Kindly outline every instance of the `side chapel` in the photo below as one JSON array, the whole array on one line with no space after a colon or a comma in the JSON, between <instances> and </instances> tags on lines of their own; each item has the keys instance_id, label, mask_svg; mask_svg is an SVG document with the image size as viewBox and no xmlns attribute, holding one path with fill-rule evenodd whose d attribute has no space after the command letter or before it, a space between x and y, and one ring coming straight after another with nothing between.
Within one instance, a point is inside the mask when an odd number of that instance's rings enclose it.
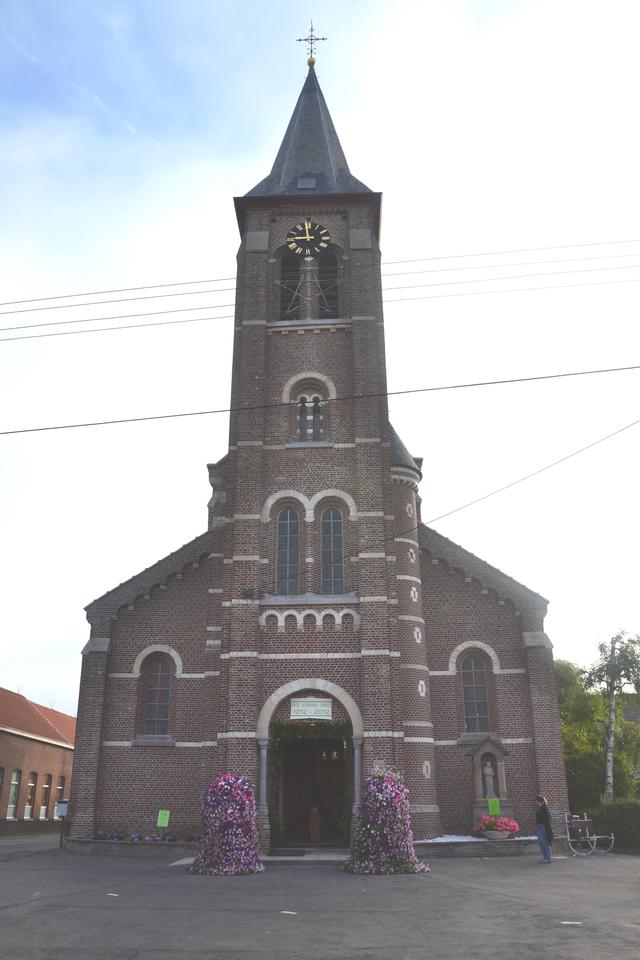
<instances>
[{"instance_id":1,"label":"side chapel","mask_svg":"<svg viewBox=\"0 0 640 960\"><path fill-rule=\"evenodd\" d=\"M198 830L202 796L214 774L238 771L255 783L261 843L335 843L347 841L352 814L357 813L363 779L376 764L391 764L402 773L409 791L415 838L468 831L496 795L504 812L531 828L532 797L542 791L558 812L568 808L550 640L544 632L545 599L420 522L422 459L410 454L388 420L379 237L381 196L351 174L310 59L308 73L270 174L235 202L240 235L228 453L208 467L212 490L207 531L91 603L86 612L92 630L82 658L70 834L82 838L119 828L150 830L159 808L171 810L171 828L179 835Z\"/></svg>"}]
</instances>

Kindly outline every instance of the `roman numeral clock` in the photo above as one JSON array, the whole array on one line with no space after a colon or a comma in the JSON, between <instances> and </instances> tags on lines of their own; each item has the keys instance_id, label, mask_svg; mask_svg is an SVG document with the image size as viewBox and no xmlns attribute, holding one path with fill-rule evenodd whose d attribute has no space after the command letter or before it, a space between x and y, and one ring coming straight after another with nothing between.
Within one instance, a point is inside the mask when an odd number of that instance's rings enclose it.
<instances>
[{"instance_id":1,"label":"roman numeral clock","mask_svg":"<svg viewBox=\"0 0 640 960\"><path fill-rule=\"evenodd\" d=\"M296 225L288 231L286 241L290 250L298 255L312 256L327 248L330 241L330 236L327 228L309 218L305 218L303 222Z\"/></svg>"}]
</instances>

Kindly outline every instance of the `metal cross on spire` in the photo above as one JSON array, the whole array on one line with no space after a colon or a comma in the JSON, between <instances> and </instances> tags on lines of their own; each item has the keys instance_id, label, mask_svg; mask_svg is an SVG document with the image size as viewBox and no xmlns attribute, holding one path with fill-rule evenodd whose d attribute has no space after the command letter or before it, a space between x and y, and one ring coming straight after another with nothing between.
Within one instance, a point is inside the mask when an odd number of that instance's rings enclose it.
<instances>
[{"instance_id":1,"label":"metal cross on spire","mask_svg":"<svg viewBox=\"0 0 640 960\"><path fill-rule=\"evenodd\" d=\"M311 20L309 34L306 38L297 38L297 42L306 42L308 45L308 65L311 66L315 65L315 46L317 42L326 40L326 37L319 37L314 34L314 29L313 22Z\"/></svg>"}]
</instances>

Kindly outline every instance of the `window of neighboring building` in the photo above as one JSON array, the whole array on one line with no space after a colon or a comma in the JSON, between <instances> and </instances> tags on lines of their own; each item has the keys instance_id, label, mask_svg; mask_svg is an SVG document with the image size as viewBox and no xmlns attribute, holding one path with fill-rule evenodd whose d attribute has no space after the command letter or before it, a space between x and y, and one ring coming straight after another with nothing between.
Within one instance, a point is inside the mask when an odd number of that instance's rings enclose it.
<instances>
[{"instance_id":1,"label":"window of neighboring building","mask_svg":"<svg viewBox=\"0 0 640 960\"><path fill-rule=\"evenodd\" d=\"M278 512L277 524L276 593L280 595L299 595L299 515L294 509L287 508Z\"/></svg>"},{"instance_id":2,"label":"window of neighboring building","mask_svg":"<svg viewBox=\"0 0 640 960\"><path fill-rule=\"evenodd\" d=\"M57 815L57 805L64 800L65 777L61 775L58 780L58 784L56 790L56 798L55 802L56 806L54 809L54 819L59 819Z\"/></svg>"},{"instance_id":3,"label":"window of neighboring building","mask_svg":"<svg viewBox=\"0 0 640 960\"><path fill-rule=\"evenodd\" d=\"M485 663L481 656L475 654L465 657L462 663L461 672L463 693L465 732L470 733L490 731L488 693Z\"/></svg>"},{"instance_id":4,"label":"window of neighboring building","mask_svg":"<svg viewBox=\"0 0 640 960\"><path fill-rule=\"evenodd\" d=\"M51 794L52 778L52 774L45 774L42 785L41 802L39 814L39 819L47 819L49 814L49 806Z\"/></svg>"},{"instance_id":5,"label":"window of neighboring building","mask_svg":"<svg viewBox=\"0 0 640 960\"><path fill-rule=\"evenodd\" d=\"M172 668L168 659L164 656L152 656L145 662L144 671L144 716L143 731L144 735L168 735L171 694Z\"/></svg>"},{"instance_id":6,"label":"window of neighboring building","mask_svg":"<svg viewBox=\"0 0 640 960\"><path fill-rule=\"evenodd\" d=\"M37 773L32 771L29 780L27 787L27 793L25 798L24 815L24 820L32 819L37 783Z\"/></svg>"},{"instance_id":7,"label":"window of neighboring building","mask_svg":"<svg viewBox=\"0 0 640 960\"><path fill-rule=\"evenodd\" d=\"M11 776L7 812L7 819L15 819L18 805L19 795L21 780L21 770L13 769Z\"/></svg>"},{"instance_id":8,"label":"window of neighboring building","mask_svg":"<svg viewBox=\"0 0 640 960\"><path fill-rule=\"evenodd\" d=\"M344 594L344 561L343 538L343 519L342 514L337 508L328 508L323 511L321 517L321 550L322 594Z\"/></svg>"}]
</instances>

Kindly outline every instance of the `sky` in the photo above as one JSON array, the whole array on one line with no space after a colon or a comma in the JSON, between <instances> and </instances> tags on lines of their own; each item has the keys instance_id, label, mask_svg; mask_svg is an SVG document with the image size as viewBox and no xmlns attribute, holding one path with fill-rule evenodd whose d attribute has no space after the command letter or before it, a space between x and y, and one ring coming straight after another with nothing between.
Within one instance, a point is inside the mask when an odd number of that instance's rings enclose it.
<instances>
[{"instance_id":1,"label":"sky","mask_svg":"<svg viewBox=\"0 0 640 960\"><path fill-rule=\"evenodd\" d=\"M640 130L637 121L639 7L635 0L414 0L262 4L204 0L56 0L5 0L0 11L0 418L0 431L228 407L231 368L233 281L239 239L232 201L268 174L306 74L305 37L311 15L320 36L316 71L353 174L384 196L381 235L389 391L640 364ZM551 600L546 625L556 656L586 665L596 656L596 645L621 629L640 633L638 472L640 424L508 490L461 510L456 509L640 419L640 371L390 397L390 419L413 454L423 457L422 516L443 534ZM75 713L83 645L89 636L83 606L206 530L207 470L228 448L228 420L225 414L0 436L0 581L2 585L0 684L60 710ZM186 320L147 329L129 325ZM128 293L92 293L148 286Z\"/></svg>"}]
</instances>

